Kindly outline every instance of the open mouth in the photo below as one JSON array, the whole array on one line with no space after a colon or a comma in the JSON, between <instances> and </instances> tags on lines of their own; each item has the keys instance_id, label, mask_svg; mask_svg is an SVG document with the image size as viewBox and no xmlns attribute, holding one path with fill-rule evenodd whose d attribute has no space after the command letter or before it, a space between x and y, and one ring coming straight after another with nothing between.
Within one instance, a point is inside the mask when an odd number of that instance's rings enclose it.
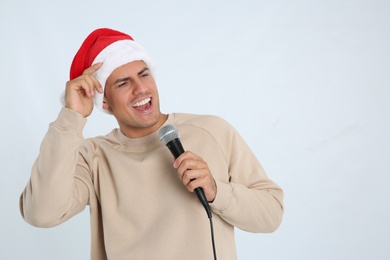
<instances>
[{"instance_id":1,"label":"open mouth","mask_svg":"<svg viewBox=\"0 0 390 260\"><path fill-rule=\"evenodd\" d=\"M152 98L148 97L144 99L134 104L133 103L133 108L134 108L138 111L143 112L148 110L151 106L151 99Z\"/></svg>"}]
</instances>

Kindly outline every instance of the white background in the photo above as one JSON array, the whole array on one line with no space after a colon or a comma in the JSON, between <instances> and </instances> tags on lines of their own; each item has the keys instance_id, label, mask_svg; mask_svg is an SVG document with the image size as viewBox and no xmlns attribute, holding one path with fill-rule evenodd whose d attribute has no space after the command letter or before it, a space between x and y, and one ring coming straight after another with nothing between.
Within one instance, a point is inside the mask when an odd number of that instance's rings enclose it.
<instances>
[{"instance_id":1,"label":"white background","mask_svg":"<svg viewBox=\"0 0 390 260\"><path fill-rule=\"evenodd\" d=\"M182 112L220 115L238 129L256 154L270 177L285 189L285 216L281 227L273 234L252 234L237 230L236 237L239 259L390 259L390 50L390 2L373 0L289 1L239 0L155 1L58 1L0 0L1 159L0 170L0 259L88 259L90 242L88 209L65 224L49 229L41 229L30 226L21 219L18 206L19 196L27 182L42 139L50 122L54 120L60 110L59 96L68 78L69 68L73 56L88 33L97 27L109 27L129 33L149 51L157 64L157 78L163 113ZM85 129L85 137L105 134L116 126L116 120L95 110Z\"/></svg>"}]
</instances>

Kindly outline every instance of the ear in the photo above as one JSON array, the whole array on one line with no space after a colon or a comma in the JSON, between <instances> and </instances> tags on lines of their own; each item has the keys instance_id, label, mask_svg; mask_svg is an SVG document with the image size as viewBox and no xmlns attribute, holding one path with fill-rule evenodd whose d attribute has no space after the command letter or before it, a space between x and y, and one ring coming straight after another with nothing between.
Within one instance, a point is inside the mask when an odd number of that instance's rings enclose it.
<instances>
[{"instance_id":1,"label":"ear","mask_svg":"<svg viewBox=\"0 0 390 260\"><path fill-rule=\"evenodd\" d=\"M110 107L108 103L106 95L104 95L103 100L103 109L105 109L110 111Z\"/></svg>"}]
</instances>

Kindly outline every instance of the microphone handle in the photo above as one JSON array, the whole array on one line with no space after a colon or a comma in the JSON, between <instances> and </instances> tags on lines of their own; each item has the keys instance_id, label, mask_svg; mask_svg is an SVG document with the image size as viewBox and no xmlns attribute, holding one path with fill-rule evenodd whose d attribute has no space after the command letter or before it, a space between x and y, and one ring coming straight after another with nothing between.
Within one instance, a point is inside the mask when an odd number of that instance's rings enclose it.
<instances>
[{"instance_id":1,"label":"microphone handle","mask_svg":"<svg viewBox=\"0 0 390 260\"><path fill-rule=\"evenodd\" d=\"M195 192L197 196L204 208L207 214L209 219L213 218L212 217L211 211L206 197L202 188L201 187L197 187L196 189L195 187Z\"/></svg>"},{"instance_id":2,"label":"microphone handle","mask_svg":"<svg viewBox=\"0 0 390 260\"><path fill-rule=\"evenodd\" d=\"M184 150L182 145L179 139L174 139L166 144L166 145L169 149L173 155L176 160L180 155L184 153Z\"/></svg>"}]
</instances>

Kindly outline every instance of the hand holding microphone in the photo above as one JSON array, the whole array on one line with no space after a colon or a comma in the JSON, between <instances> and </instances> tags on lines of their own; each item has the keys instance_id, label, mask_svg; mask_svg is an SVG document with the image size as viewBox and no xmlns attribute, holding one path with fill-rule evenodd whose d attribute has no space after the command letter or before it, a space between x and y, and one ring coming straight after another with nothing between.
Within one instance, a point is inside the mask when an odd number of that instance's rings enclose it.
<instances>
[{"instance_id":1,"label":"hand holding microphone","mask_svg":"<svg viewBox=\"0 0 390 260\"><path fill-rule=\"evenodd\" d=\"M213 178L207 164L203 159L189 151L186 151L175 160L173 167L178 169L178 174L183 183L187 188L188 191L192 192L198 187L203 187L204 192L208 202L212 202L216 195L216 186Z\"/></svg>"},{"instance_id":2,"label":"hand holding microphone","mask_svg":"<svg viewBox=\"0 0 390 260\"><path fill-rule=\"evenodd\" d=\"M183 183L187 188L187 190L191 192L195 191L199 199L207 212L209 218L211 218L211 213L208 202L214 200L217 191L215 182L209 169L207 163L203 159L189 151L185 152L180 141L179 133L175 127L171 125L166 125L160 129L159 133L161 141L168 147L175 158L176 159L173 166L178 169L178 174Z\"/></svg>"}]
</instances>

